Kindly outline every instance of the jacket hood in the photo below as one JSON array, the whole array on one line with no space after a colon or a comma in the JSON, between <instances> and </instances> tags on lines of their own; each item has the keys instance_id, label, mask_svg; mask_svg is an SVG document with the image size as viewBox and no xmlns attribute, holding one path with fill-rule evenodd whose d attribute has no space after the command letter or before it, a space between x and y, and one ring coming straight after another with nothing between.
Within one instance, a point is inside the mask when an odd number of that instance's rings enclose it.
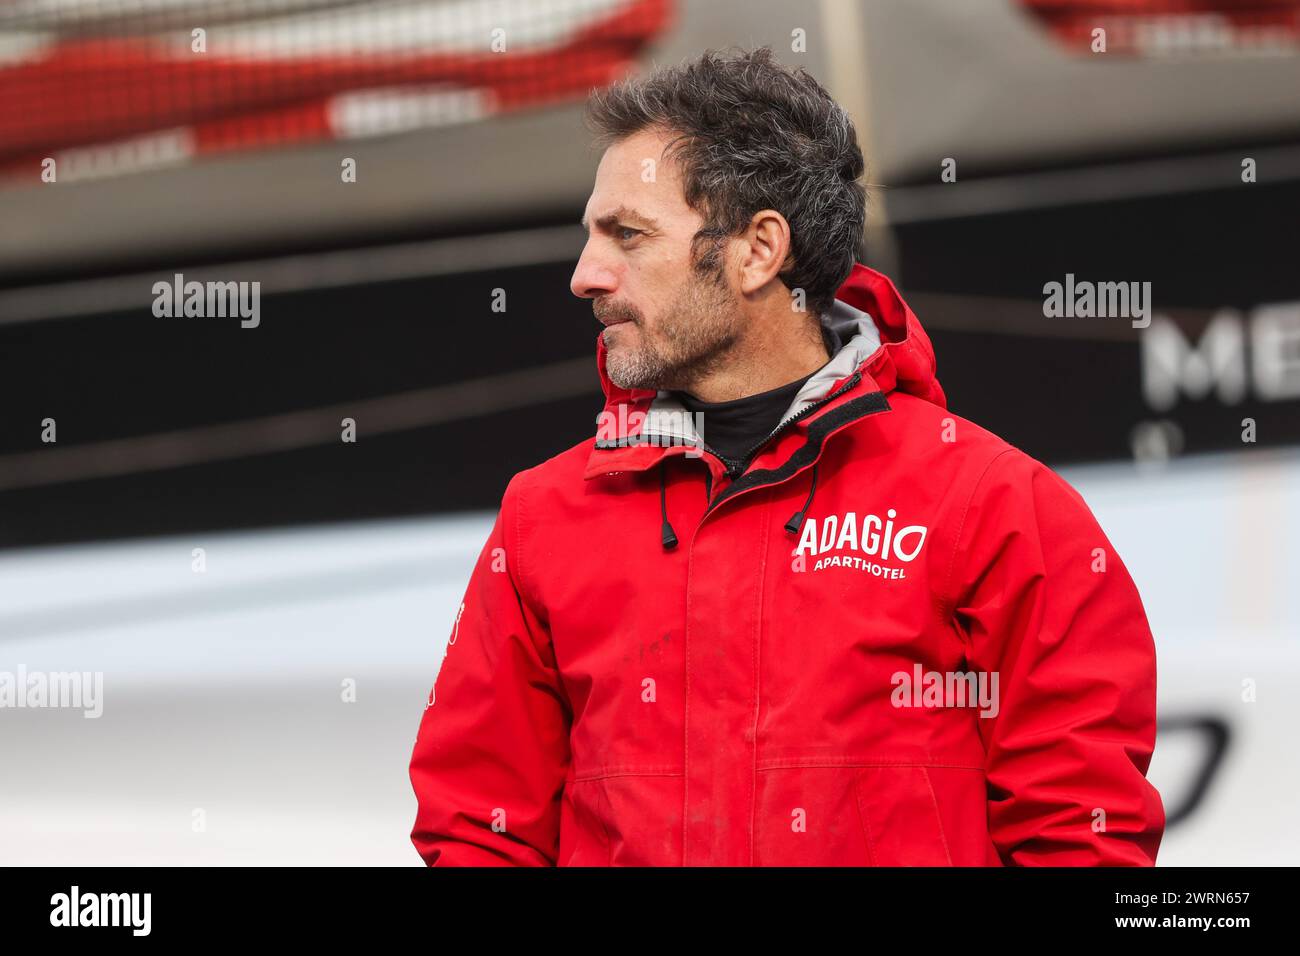
<instances>
[{"instance_id":1,"label":"jacket hood","mask_svg":"<svg viewBox=\"0 0 1300 956\"><path fill-rule=\"evenodd\" d=\"M825 366L813 374L795 398L785 415L794 414L839 386L856 372L860 372L882 392L901 391L946 408L946 398L936 376L936 363L932 345L921 324L889 278L857 262L839 289L833 306L821 319L832 343L832 356ZM643 389L625 389L612 383L606 369L606 349L602 334L596 338L598 371L606 400L602 418L628 423L624 435L676 432L690 418L672 392ZM675 435L689 442L690 435Z\"/></svg>"}]
</instances>

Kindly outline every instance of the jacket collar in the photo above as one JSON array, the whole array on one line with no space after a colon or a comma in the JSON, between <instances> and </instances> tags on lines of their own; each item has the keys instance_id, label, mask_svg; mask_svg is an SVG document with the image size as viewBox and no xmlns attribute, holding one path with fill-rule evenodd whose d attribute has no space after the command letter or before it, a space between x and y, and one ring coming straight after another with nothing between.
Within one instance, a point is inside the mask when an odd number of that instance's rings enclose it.
<instances>
[{"instance_id":1,"label":"jacket collar","mask_svg":"<svg viewBox=\"0 0 1300 956\"><path fill-rule=\"evenodd\" d=\"M809 423L868 393L902 390L944 407L947 402L935 376L933 345L889 278L857 263L838 291L832 309L821 318L834 352L828 362L808 379L781 420L800 414L833 393L804 423ZM611 472L648 470L670 454L700 455L701 437L689 413L670 392L620 388L608 378L604 337L597 335L597 367L607 401L597 420L596 441L583 475L588 479ZM855 375L860 377L850 388L843 388Z\"/></svg>"}]
</instances>

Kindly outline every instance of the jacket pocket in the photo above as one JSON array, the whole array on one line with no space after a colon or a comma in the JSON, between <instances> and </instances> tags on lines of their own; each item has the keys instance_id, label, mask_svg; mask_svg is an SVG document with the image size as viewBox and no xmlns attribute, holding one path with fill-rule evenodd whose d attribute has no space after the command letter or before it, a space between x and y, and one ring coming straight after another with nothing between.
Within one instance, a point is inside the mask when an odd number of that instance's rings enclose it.
<instances>
[{"instance_id":1,"label":"jacket pocket","mask_svg":"<svg viewBox=\"0 0 1300 956\"><path fill-rule=\"evenodd\" d=\"M954 866L954 861L932 777L932 768L918 765L872 766L858 769L855 786L860 817L872 864L876 866ZM978 791L971 791L978 807L984 809L983 795ZM958 770L968 778L983 778L977 771ZM945 768L940 773L952 772Z\"/></svg>"},{"instance_id":2,"label":"jacket pocket","mask_svg":"<svg viewBox=\"0 0 1300 956\"><path fill-rule=\"evenodd\" d=\"M611 861L611 845L606 825L607 802L603 789L603 778L588 778L567 781L564 788L561 811L558 865L575 867L588 866L609 866Z\"/></svg>"},{"instance_id":3,"label":"jacket pocket","mask_svg":"<svg viewBox=\"0 0 1300 956\"><path fill-rule=\"evenodd\" d=\"M760 768L756 776L754 862L758 866L868 866L871 862L855 791L857 768L849 766L804 766L781 764Z\"/></svg>"},{"instance_id":4,"label":"jacket pocket","mask_svg":"<svg viewBox=\"0 0 1300 956\"><path fill-rule=\"evenodd\" d=\"M680 766L642 766L603 771L600 775L579 777L566 783L562 806L559 863L566 866L680 866L682 861L681 809L683 798L683 774Z\"/></svg>"}]
</instances>

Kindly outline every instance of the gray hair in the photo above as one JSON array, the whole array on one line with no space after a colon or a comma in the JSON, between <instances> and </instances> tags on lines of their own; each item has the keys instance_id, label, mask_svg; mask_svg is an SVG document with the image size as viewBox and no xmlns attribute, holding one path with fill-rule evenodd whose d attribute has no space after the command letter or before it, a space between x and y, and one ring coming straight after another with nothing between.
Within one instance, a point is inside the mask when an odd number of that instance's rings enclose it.
<instances>
[{"instance_id":1,"label":"gray hair","mask_svg":"<svg viewBox=\"0 0 1300 956\"><path fill-rule=\"evenodd\" d=\"M804 290L807 306L814 315L826 313L856 260L865 222L865 190L859 181L865 167L852 121L822 86L803 69L791 71L776 62L770 47L751 51L707 52L678 67L660 68L643 77L630 77L590 94L586 119L604 146L643 130L660 129L675 135L668 149L682 167L685 202L703 216L706 223L693 239L693 256L702 248L697 265L716 271L722 239L742 233L755 213L768 207L781 213L791 226L791 262L780 274L788 288Z\"/></svg>"}]
</instances>

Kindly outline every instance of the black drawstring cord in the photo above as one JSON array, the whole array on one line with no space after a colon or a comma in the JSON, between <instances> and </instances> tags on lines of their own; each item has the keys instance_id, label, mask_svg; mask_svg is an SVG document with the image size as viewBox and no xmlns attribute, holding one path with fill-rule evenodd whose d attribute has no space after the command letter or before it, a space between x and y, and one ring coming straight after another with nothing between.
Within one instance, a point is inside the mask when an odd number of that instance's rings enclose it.
<instances>
[{"instance_id":1,"label":"black drawstring cord","mask_svg":"<svg viewBox=\"0 0 1300 956\"><path fill-rule=\"evenodd\" d=\"M816 488L818 464L814 464L812 472L812 480L809 494L802 509L793 515L784 526L786 531L792 534L798 534L800 530L806 514L811 505Z\"/></svg>"},{"instance_id":2,"label":"black drawstring cord","mask_svg":"<svg viewBox=\"0 0 1300 956\"><path fill-rule=\"evenodd\" d=\"M661 477L661 505L662 527L662 545L665 550L671 550L678 544L678 540L667 516L666 507L666 470L667 458L661 461L660 473Z\"/></svg>"},{"instance_id":3,"label":"black drawstring cord","mask_svg":"<svg viewBox=\"0 0 1300 956\"><path fill-rule=\"evenodd\" d=\"M678 539L667 517L666 502L666 474L667 458L661 461L660 471L661 513L662 522L661 529L661 542L665 551L677 547ZM818 475L818 464L813 465L810 490L802 509L794 514L785 524L785 530L792 534L798 534L807 513L811 506L815 493Z\"/></svg>"}]
</instances>

